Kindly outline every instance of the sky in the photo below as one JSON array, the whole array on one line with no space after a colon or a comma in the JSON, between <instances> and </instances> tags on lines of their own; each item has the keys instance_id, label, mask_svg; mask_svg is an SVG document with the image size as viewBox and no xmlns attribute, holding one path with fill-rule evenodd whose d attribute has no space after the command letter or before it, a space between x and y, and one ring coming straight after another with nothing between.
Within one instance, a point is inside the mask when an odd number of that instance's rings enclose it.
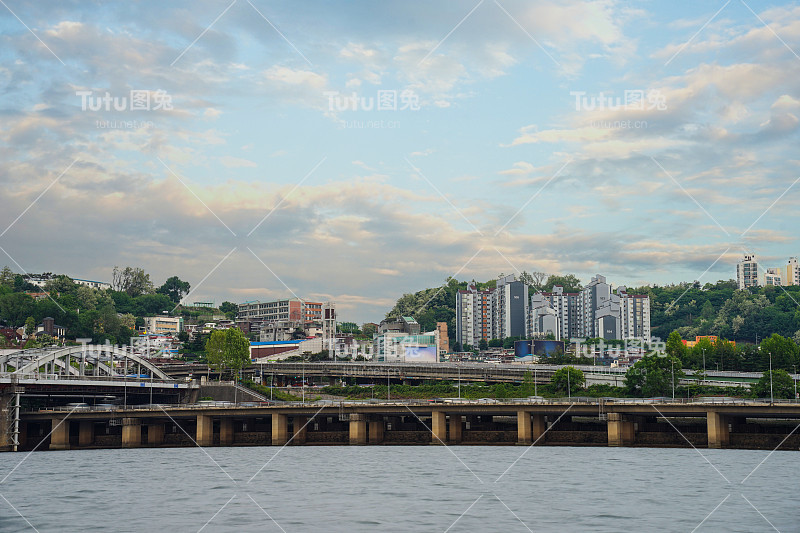
<instances>
[{"instance_id":1,"label":"sky","mask_svg":"<svg viewBox=\"0 0 800 533\"><path fill-rule=\"evenodd\" d=\"M193 286L185 301L239 302L293 297L337 303L340 320L379 321L402 294L440 285L448 278L484 280L523 270L576 275L585 283L598 272L614 284L631 286L731 279L743 252L756 253L762 267L779 267L800 253L797 204L800 193L800 3L712 2L523 1L267 2L260 0L166 2L1 1L0 12L0 262L19 272L53 272L109 282L114 265L143 267L157 286L174 274Z\"/></svg>"}]
</instances>

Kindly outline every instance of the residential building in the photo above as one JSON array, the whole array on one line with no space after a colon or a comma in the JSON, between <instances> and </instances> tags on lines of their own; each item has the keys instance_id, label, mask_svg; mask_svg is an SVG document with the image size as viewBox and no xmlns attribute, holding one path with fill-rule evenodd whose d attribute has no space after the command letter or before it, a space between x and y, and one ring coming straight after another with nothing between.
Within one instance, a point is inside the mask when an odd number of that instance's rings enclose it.
<instances>
[{"instance_id":1,"label":"residential building","mask_svg":"<svg viewBox=\"0 0 800 533\"><path fill-rule=\"evenodd\" d=\"M503 339L509 337L515 337L524 338L527 333L527 321L529 300L527 284L521 281L516 281L514 275L510 275L496 281L496 288L492 295L494 301L493 305L492 338Z\"/></svg>"},{"instance_id":2,"label":"residential building","mask_svg":"<svg viewBox=\"0 0 800 533\"><path fill-rule=\"evenodd\" d=\"M765 274L765 286L774 286L783 285L782 278L782 269L778 268L767 268Z\"/></svg>"},{"instance_id":3,"label":"residential building","mask_svg":"<svg viewBox=\"0 0 800 533\"><path fill-rule=\"evenodd\" d=\"M260 324L259 333L259 340L262 342L296 340L308 337L305 330L305 323L298 320L276 320L278 321L267 322L265 321Z\"/></svg>"},{"instance_id":4,"label":"residential building","mask_svg":"<svg viewBox=\"0 0 800 533\"><path fill-rule=\"evenodd\" d=\"M755 254L745 254L741 260L737 264L737 281L738 289L742 290L746 288L759 286L759 282L758 265Z\"/></svg>"},{"instance_id":5,"label":"residential building","mask_svg":"<svg viewBox=\"0 0 800 533\"><path fill-rule=\"evenodd\" d=\"M439 354L445 354L450 352L448 331L447 322L436 322L436 329L439 335Z\"/></svg>"},{"instance_id":6,"label":"residential building","mask_svg":"<svg viewBox=\"0 0 800 533\"><path fill-rule=\"evenodd\" d=\"M477 346L483 340L511 337L526 337L528 328L528 287L523 281L516 281L514 276L510 275L496 281L496 286L488 290L477 290L476 285L469 285L467 289L458 291L456 295L456 340L463 345Z\"/></svg>"},{"instance_id":7,"label":"residential building","mask_svg":"<svg viewBox=\"0 0 800 533\"><path fill-rule=\"evenodd\" d=\"M55 324L53 317L44 317L42 323L37 326L35 335L38 336L45 334L60 340L64 338L66 334L66 328L62 326Z\"/></svg>"},{"instance_id":8,"label":"residential building","mask_svg":"<svg viewBox=\"0 0 800 533\"><path fill-rule=\"evenodd\" d=\"M558 340L568 340L579 336L578 303L579 293L565 293L562 286L554 286L552 293L541 293L555 312L558 321L559 333L553 332ZM532 329L530 335L535 336Z\"/></svg>"},{"instance_id":9,"label":"residential building","mask_svg":"<svg viewBox=\"0 0 800 533\"><path fill-rule=\"evenodd\" d=\"M786 275L782 279L783 285L800 285L800 265L797 257L790 257L788 263L786 267Z\"/></svg>"},{"instance_id":10,"label":"residential building","mask_svg":"<svg viewBox=\"0 0 800 533\"><path fill-rule=\"evenodd\" d=\"M620 286L616 291L620 298L621 334L621 339L642 339L648 342L651 338L650 319L650 301L648 295L628 295L625 286Z\"/></svg>"},{"instance_id":11,"label":"residential building","mask_svg":"<svg viewBox=\"0 0 800 533\"><path fill-rule=\"evenodd\" d=\"M478 290L475 284L470 284L466 290L459 290L456 296L456 341L463 346L477 346L482 339L489 341L492 337L493 305L492 290Z\"/></svg>"},{"instance_id":12,"label":"residential building","mask_svg":"<svg viewBox=\"0 0 800 533\"><path fill-rule=\"evenodd\" d=\"M183 329L183 317L153 316L151 317L144 317L146 332L150 334L178 335Z\"/></svg>"},{"instance_id":13,"label":"residential building","mask_svg":"<svg viewBox=\"0 0 800 533\"><path fill-rule=\"evenodd\" d=\"M322 313L323 303L306 301L299 298L292 298L290 299L263 302L261 301L252 301L239 304L237 318L245 320L263 319L268 321L285 320L295 320L310 321L323 319Z\"/></svg>"},{"instance_id":14,"label":"residential building","mask_svg":"<svg viewBox=\"0 0 800 533\"><path fill-rule=\"evenodd\" d=\"M382 320L377 330L378 334L389 333L406 333L412 335L416 335L420 334L420 330L421 328L418 322L412 317L403 316L398 318L397 320Z\"/></svg>"},{"instance_id":15,"label":"residential building","mask_svg":"<svg viewBox=\"0 0 800 533\"><path fill-rule=\"evenodd\" d=\"M559 315L548 297L549 293L541 293L532 294L529 310L529 316L528 337L542 338L552 334L556 340L562 340L562 329L560 325Z\"/></svg>"},{"instance_id":16,"label":"residential building","mask_svg":"<svg viewBox=\"0 0 800 533\"><path fill-rule=\"evenodd\" d=\"M111 289L111 284L107 282L96 281L74 278L72 278L74 283L92 288L94 289L101 290Z\"/></svg>"},{"instance_id":17,"label":"residential building","mask_svg":"<svg viewBox=\"0 0 800 533\"><path fill-rule=\"evenodd\" d=\"M582 289L578 296L578 318L579 322L578 335L584 338L590 338L603 337L598 326L598 319L603 319L604 327L613 327L605 317L614 315L611 286L606 281L605 277L598 274ZM618 315L618 302L616 302ZM609 338L619 338L615 336Z\"/></svg>"},{"instance_id":18,"label":"residential building","mask_svg":"<svg viewBox=\"0 0 800 533\"><path fill-rule=\"evenodd\" d=\"M550 334L557 340L568 341L573 338L638 339L649 341L651 336L650 323L650 303L648 295L630 295L622 285L615 292L602 275L596 275L579 293L566 294L557 286L552 293L537 293L531 296L529 315L529 336L542 338Z\"/></svg>"}]
</instances>

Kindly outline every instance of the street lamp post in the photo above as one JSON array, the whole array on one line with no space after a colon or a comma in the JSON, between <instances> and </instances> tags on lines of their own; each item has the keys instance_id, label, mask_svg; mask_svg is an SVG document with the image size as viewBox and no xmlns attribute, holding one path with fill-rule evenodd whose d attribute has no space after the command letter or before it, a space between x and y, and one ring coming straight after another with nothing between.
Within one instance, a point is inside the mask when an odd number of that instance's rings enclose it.
<instances>
[{"instance_id":1,"label":"street lamp post","mask_svg":"<svg viewBox=\"0 0 800 533\"><path fill-rule=\"evenodd\" d=\"M770 366L770 387L771 403L774 403L773 384L772 362L772 358L771 351L769 352Z\"/></svg>"},{"instance_id":2,"label":"street lamp post","mask_svg":"<svg viewBox=\"0 0 800 533\"><path fill-rule=\"evenodd\" d=\"M703 356L703 382L700 384L704 385L706 370L705 352L705 348L703 346L702 350Z\"/></svg>"},{"instance_id":3,"label":"street lamp post","mask_svg":"<svg viewBox=\"0 0 800 533\"><path fill-rule=\"evenodd\" d=\"M793 365L794 372L793 379L794 387L795 399L797 399L797 382L796 378L797 370L797 366L795 365Z\"/></svg>"},{"instance_id":4,"label":"street lamp post","mask_svg":"<svg viewBox=\"0 0 800 533\"><path fill-rule=\"evenodd\" d=\"M571 393L570 378L570 374L569 367L567 367L568 385L568 398L571 399Z\"/></svg>"},{"instance_id":5,"label":"street lamp post","mask_svg":"<svg viewBox=\"0 0 800 533\"><path fill-rule=\"evenodd\" d=\"M303 404L305 401L305 353L303 353L302 368L302 398Z\"/></svg>"},{"instance_id":6,"label":"street lamp post","mask_svg":"<svg viewBox=\"0 0 800 533\"><path fill-rule=\"evenodd\" d=\"M674 360L671 360L672 368L672 395L673 401L675 398L675 389L674 370Z\"/></svg>"},{"instance_id":7,"label":"street lamp post","mask_svg":"<svg viewBox=\"0 0 800 533\"><path fill-rule=\"evenodd\" d=\"M460 370L460 366L461 365L457 364L458 372L458 398L460 401L461 397L461 381Z\"/></svg>"}]
</instances>

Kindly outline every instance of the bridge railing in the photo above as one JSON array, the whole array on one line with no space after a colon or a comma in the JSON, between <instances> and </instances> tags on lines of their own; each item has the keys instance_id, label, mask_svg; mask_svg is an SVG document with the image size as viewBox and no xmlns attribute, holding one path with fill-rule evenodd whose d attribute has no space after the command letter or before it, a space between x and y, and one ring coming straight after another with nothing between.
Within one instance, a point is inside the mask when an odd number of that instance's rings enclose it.
<instances>
[{"instance_id":1,"label":"bridge railing","mask_svg":"<svg viewBox=\"0 0 800 533\"><path fill-rule=\"evenodd\" d=\"M139 378L124 376L71 376L48 373L27 373L5 372L0 374L0 380L10 379L23 380L50 381L97 381L120 382L127 382L136 383L147 382L169 384L173 384L181 381L177 380L164 380L160 378Z\"/></svg>"}]
</instances>

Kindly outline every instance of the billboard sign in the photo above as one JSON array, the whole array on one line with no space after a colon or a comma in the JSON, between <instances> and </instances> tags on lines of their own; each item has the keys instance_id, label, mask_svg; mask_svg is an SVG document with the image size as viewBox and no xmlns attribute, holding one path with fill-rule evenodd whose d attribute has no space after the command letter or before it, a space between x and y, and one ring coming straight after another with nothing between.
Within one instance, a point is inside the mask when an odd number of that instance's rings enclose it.
<instances>
[{"instance_id":1,"label":"billboard sign","mask_svg":"<svg viewBox=\"0 0 800 533\"><path fill-rule=\"evenodd\" d=\"M514 342L514 351L515 361L520 362L533 362L533 341L529 340L520 340Z\"/></svg>"},{"instance_id":2,"label":"billboard sign","mask_svg":"<svg viewBox=\"0 0 800 533\"><path fill-rule=\"evenodd\" d=\"M546 357L558 354L563 354L565 349L565 345L564 341L548 340L533 340L533 354L537 356L542 356Z\"/></svg>"},{"instance_id":3,"label":"billboard sign","mask_svg":"<svg viewBox=\"0 0 800 533\"><path fill-rule=\"evenodd\" d=\"M403 345L404 360L408 362L438 362L437 346L429 346Z\"/></svg>"}]
</instances>

